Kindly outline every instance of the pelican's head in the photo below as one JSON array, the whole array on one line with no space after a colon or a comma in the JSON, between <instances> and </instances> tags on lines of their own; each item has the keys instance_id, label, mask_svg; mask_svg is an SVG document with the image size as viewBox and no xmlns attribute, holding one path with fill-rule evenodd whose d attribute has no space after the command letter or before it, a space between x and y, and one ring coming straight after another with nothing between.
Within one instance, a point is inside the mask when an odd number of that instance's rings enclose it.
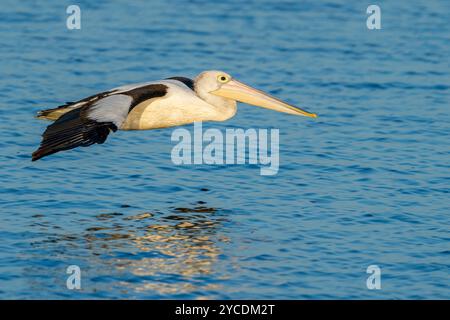
<instances>
[{"instance_id":1,"label":"pelican's head","mask_svg":"<svg viewBox=\"0 0 450 320\"><path fill-rule=\"evenodd\" d=\"M288 104L259 90L246 85L234 79L227 73L220 71L204 71L195 79L195 91L202 97L209 96L211 101L211 94L222 99L237 101L265 108L280 112L311 117L315 118L317 115Z\"/></svg>"}]
</instances>

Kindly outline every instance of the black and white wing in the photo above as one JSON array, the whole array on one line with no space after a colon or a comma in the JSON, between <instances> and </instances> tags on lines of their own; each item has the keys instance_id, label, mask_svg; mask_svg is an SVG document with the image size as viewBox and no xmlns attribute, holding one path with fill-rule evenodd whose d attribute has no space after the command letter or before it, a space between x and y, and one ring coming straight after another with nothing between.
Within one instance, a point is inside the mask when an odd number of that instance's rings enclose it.
<instances>
[{"instance_id":1,"label":"black and white wing","mask_svg":"<svg viewBox=\"0 0 450 320\"><path fill-rule=\"evenodd\" d=\"M121 87L111 90L108 95L97 98L90 97L91 102L86 103L79 107L75 108L59 117L54 123L48 126L43 135L43 138L39 148L32 155L32 162L41 158L60 151L72 149L78 147L85 147L96 143L101 144L106 140L110 132L115 132L122 124L126 119L130 111L141 102L150 99L164 96L167 92L167 86L161 83L147 83L140 85L133 85Z\"/></svg>"}]
</instances>

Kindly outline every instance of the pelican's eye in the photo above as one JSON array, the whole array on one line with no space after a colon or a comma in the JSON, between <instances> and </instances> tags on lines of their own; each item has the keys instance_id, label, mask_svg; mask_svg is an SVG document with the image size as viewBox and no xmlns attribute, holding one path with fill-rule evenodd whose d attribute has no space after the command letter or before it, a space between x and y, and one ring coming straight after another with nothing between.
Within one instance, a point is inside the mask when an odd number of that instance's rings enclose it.
<instances>
[{"instance_id":1,"label":"pelican's eye","mask_svg":"<svg viewBox=\"0 0 450 320\"><path fill-rule=\"evenodd\" d=\"M224 83L225 83L229 81L229 77L228 77L224 75L219 75L217 78L219 82Z\"/></svg>"}]
</instances>

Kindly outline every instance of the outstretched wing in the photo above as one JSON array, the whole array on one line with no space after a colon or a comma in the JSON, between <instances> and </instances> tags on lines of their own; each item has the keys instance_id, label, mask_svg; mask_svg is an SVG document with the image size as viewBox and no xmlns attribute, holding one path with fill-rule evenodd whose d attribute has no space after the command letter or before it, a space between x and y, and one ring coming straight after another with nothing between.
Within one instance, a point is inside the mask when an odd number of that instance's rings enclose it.
<instances>
[{"instance_id":1,"label":"outstretched wing","mask_svg":"<svg viewBox=\"0 0 450 320\"><path fill-rule=\"evenodd\" d=\"M152 83L139 86L134 86L121 90L116 90L116 94L106 96L91 103L72 110L64 114L52 124L48 126L44 133L40 147L32 155L32 162L46 156L60 151L72 149L78 147L85 147L96 143L101 144L106 140L110 132L114 132L119 129L134 106L145 100L166 95L167 89L165 85L158 83Z\"/></svg>"},{"instance_id":2,"label":"outstretched wing","mask_svg":"<svg viewBox=\"0 0 450 320\"><path fill-rule=\"evenodd\" d=\"M104 142L111 131L115 132L125 119L128 113L132 98L126 95L113 95L100 100L90 106L81 107L68 112L63 115L52 124L48 126L43 135L43 139L39 148L32 155L32 162L43 157L60 151L72 149L81 146L85 147L96 143L100 144Z\"/></svg>"}]
</instances>

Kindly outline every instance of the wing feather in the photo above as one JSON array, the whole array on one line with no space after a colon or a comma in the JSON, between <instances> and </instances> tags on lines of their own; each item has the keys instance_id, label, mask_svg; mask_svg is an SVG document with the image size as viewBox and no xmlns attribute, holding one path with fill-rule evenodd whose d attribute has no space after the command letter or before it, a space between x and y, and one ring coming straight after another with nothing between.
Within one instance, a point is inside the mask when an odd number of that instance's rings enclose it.
<instances>
[{"instance_id":1,"label":"wing feather","mask_svg":"<svg viewBox=\"0 0 450 320\"><path fill-rule=\"evenodd\" d=\"M140 86L129 86L126 91L124 87L120 90L116 89L86 98L78 102L74 105L75 107L62 115L52 124L48 126L43 135L43 138L39 148L32 155L32 162L41 158L60 151L72 149L78 147L85 147L96 143L101 144L105 142L108 136L111 131L115 132L125 121L130 111L137 105L146 100L164 96L167 92L167 86L161 83L147 83ZM75 106L79 102L81 106Z\"/></svg>"}]
</instances>

